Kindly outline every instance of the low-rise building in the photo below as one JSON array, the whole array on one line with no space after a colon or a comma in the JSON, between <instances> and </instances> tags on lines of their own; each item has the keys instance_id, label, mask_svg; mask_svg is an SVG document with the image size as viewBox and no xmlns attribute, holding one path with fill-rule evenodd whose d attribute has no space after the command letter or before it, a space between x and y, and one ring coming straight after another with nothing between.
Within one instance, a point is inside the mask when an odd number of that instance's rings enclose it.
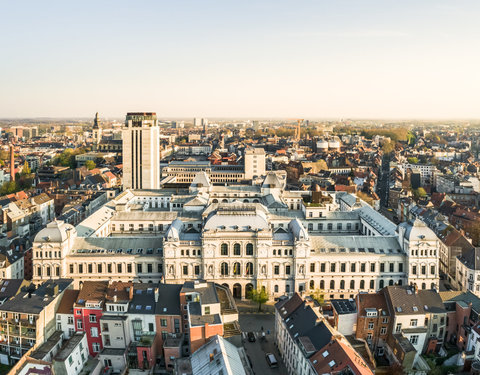
<instances>
[{"instance_id":1,"label":"low-rise building","mask_svg":"<svg viewBox=\"0 0 480 375\"><path fill-rule=\"evenodd\" d=\"M87 336L84 332L82 333L77 333L68 340L54 358L53 363L53 367L56 375L77 375L82 372L89 356Z\"/></svg>"},{"instance_id":2,"label":"low-rise building","mask_svg":"<svg viewBox=\"0 0 480 375\"><path fill-rule=\"evenodd\" d=\"M307 375L312 374L337 373L374 374L367 363L353 348L343 335L330 326L323 316L317 303L310 299L304 299L296 292L290 299L284 298L275 304L275 340L280 354L283 359L289 374Z\"/></svg>"},{"instance_id":3,"label":"low-rise building","mask_svg":"<svg viewBox=\"0 0 480 375\"><path fill-rule=\"evenodd\" d=\"M71 287L72 283L72 279L58 279L44 282L34 289L34 285L23 288L20 293L3 303L0 307L0 312L1 316L0 323L0 363L7 364L12 364L18 361L28 350L37 345L41 345L56 329L56 322L55 317L56 311L66 289Z\"/></svg>"}]
</instances>

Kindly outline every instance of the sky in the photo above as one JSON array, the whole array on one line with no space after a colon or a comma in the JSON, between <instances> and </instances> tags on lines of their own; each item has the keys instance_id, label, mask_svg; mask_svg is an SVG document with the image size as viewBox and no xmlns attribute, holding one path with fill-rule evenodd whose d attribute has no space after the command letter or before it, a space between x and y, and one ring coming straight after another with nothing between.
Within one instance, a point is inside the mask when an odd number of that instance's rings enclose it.
<instances>
[{"instance_id":1,"label":"sky","mask_svg":"<svg viewBox=\"0 0 480 375\"><path fill-rule=\"evenodd\" d=\"M154 111L161 117L306 118L400 118L425 119L480 118L480 1L339 0L283 1L246 0L108 1L18 1L0 0L0 118L53 117L93 117L98 110L100 117L123 117L128 111Z\"/></svg>"}]
</instances>

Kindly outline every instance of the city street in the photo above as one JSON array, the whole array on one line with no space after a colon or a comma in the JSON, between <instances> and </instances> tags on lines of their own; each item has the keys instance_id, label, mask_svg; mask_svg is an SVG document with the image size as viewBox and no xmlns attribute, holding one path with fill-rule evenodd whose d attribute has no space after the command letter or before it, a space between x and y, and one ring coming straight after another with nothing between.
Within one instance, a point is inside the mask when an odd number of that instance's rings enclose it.
<instances>
[{"instance_id":1,"label":"city street","mask_svg":"<svg viewBox=\"0 0 480 375\"><path fill-rule=\"evenodd\" d=\"M270 374L288 375L279 353L274 344L274 314L239 314L239 322L241 327L245 350L251 361L252 367L256 375ZM268 366L265 356L266 353L274 353L280 367L272 369ZM251 332L254 332L256 338L256 342L249 342L247 338L247 332ZM267 335L265 341L261 340L262 332L261 327Z\"/></svg>"}]
</instances>

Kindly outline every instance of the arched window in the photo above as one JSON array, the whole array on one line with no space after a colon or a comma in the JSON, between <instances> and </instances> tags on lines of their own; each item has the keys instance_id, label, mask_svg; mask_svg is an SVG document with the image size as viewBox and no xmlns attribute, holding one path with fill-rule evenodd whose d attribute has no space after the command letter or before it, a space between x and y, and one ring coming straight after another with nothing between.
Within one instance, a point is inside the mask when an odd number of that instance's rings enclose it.
<instances>
[{"instance_id":1,"label":"arched window","mask_svg":"<svg viewBox=\"0 0 480 375\"><path fill-rule=\"evenodd\" d=\"M46 276L51 276L51 271L50 266L47 266L46 269Z\"/></svg>"},{"instance_id":2,"label":"arched window","mask_svg":"<svg viewBox=\"0 0 480 375\"><path fill-rule=\"evenodd\" d=\"M421 289L423 290L426 289L426 283L422 283Z\"/></svg>"},{"instance_id":3,"label":"arched window","mask_svg":"<svg viewBox=\"0 0 480 375\"><path fill-rule=\"evenodd\" d=\"M241 255L241 248L239 243L235 243L234 246L234 255L238 256Z\"/></svg>"},{"instance_id":4,"label":"arched window","mask_svg":"<svg viewBox=\"0 0 480 375\"><path fill-rule=\"evenodd\" d=\"M436 287L435 283L431 283L431 289L436 289Z\"/></svg>"},{"instance_id":5,"label":"arched window","mask_svg":"<svg viewBox=\"0 0 480 375\"><path fill-rule=\"evenodd\" d=\"M253 255L253 244L249 243L246 246L246 255Z\"/></svg>"},{"instance_id":6,"label":"arched window","mask_svg":"<svg viewBox=\"0 0 480 375\"><path fill-rule=\"evenodd\" d=\"M228 268L228 264L226 262L222 262L224 263L221 263L221 275L225 276L228 275L229 271Z\"/></svg>"},{"instance_id":7,"label":"arched window","mask_svg":"<svg viewBox=\"0 0 480 375\"><path fill-rule=\"evenodd\" d=\"M249 262L246 265L246 274L249 275L253 275L253 263Z\"/></svg>"},{"instance_id":8,"label":"arched window","mask_svg":"<svg viewBox=\"0 0 480 375\"><path fill-rule=\"evenodd\" d=\"M41 266L38 266L37 270L37 274L38 276L42 276L42 271Z\"/></svg>"},{"instance_id":9,"label":"arched window","mask_svg":"<svg viewBox=\"0 0 480 375\"><path fill-rule=\"evenodd\" d=\"M382 289L384 286L384 281L382 278L379 282L379 289Z\"/></svg>"},{"instance_id":10,"label":"arched window","mask_svg":"<svg viewBox=\"0 0 480 375\"><path fill-rule=\"evenodd\" d=\"M400 278L397 283L398 285L402 285L402 281Z\"/></svg>"},{"instance_id":11,"label":"arched window","mask_svg":"<svg viewBox=\"0 0 480 375\"><path fill-rule=\"evenodd\" d=\"M218 203L218 200L217 199L213 199L212 202L213 203ZM163 208L163 204L162 202L162 206Z\"/></svg>"},{"instance_id":12,"label":"arched window","mask_svg":"<svg viewBox=\"0 0 480 375\"><path fill-rule=\"evenodd\" d=\"M330 288L331 290L335 289L335 282L336 281L332 280L330 282Z\"/></svg>"},{"instance_id":13,"label":"arched window","mask_svg":"<svg viewBox=\"0 0 480 375\"><path fill-rule=\"evenodd\" d=\"M224 243L221 246L221 255L224 256L228 256L228 245Z\"/></svg>"},{"instance_id":14,"label":"arched window","mask_svg":"<svg viewBox=\"0 0 480 375\"><path fill-rule=\"evenodd\" d=\"M236 275L241 275L241 266L239 262L235 262L233 266L233 274Z\"/></svg>"},{"instance_id":15,"label":"arched window","mask_svg":"<svg viewBox=\"0 0 480 375\"><path fill-rule=\"evenodd\" d=\"M222 203L228 203L228 200L226 199L222 199Z\"/></svg>"},{"instance_id":16,"label":"arched window","mask_svg":"<svg viewBox=\"0 0 480 375\"><path fill-rule=\"evenodd\" d=\"M313 279L312 281L311 279L310 284L310 289L314 289L315 285L313 284L315 284Z\"/></svg>"},{"instance_id":17,"label":"arched window","mask_svg":"<svg viewBox=\"0 0 480 375\"><path fill-rule=\"evenodd\" d=\"M290 293L290 285L287 284L285 288L286 293Z\"/></svg>"},{"instance_id":18,"label":"arched window","mask_svg":"<svg viewBox=\"0 0 480 375\"><path fill-rule=\"evenodd\" d=\"M279 288L278 285L274 285L274 292L277 293L278 293Z\"/></svg>"},{"instance_id":19,"label":"arched window","mask_svg":"<svg viewBox=\"0 0 480 375\"><path fill-rule=\"evenodd\" d=\"M394 284L394 282L391 278L389 281L389 286L395 285Z\"/></svg>"},{"instance_id":20,"label":"arched window","mask_svg":"<svg viewBox=\"0 0 480 375\"><path fill-rule=\"evenodd\" d=\"M351 280L350 283L350 289L355 289L355 280Z\"/></svg>"},{"instance_id":21,"label":"arched window","mask_svg":"<svg viewBox=\"0 0 480 375\"><path fill-rule=\"evenodd\" d=\"M365 288L365 282L366 281L362 280L360 282L360 288L361 290Z\"/></svg>"},{"instance_id":22,"label":"arched window","mask_svg":"<svg viewBox=\"0 0 480 375\"><path fill-rule=\"evenodd\" d=\"M55 271L56 276L59 277L60 275L60 267L58 266L56 266Z\"/></svg>"},{"instance_id":23,"label":"arched window","mask_svg":"<svg viewBox=\"0 0 480 375\"><path fill-rule=\"evenodd\" d=\"M345 289L345 280L341 280L340 283L340 288L341 290Z\"/></svg>"},{"instance_id":24,"label":"arched window","mask_svg":"<svg viewBox=\"0 0 480 375\"><path fill-rule=\"evenodd\" d=\"M322 291L325 287L325 285L324 280L321 280L320 283L320 288Z\"/></svg>"}]
</instances>

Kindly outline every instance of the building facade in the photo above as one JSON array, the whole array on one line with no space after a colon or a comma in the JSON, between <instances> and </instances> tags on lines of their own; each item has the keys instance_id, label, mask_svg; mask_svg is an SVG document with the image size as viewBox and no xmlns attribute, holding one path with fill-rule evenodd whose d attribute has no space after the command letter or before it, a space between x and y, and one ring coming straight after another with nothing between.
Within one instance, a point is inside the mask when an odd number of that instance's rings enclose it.
<instances>
[{"instance_id":1,"label":"building facade","mask_svg":"<svg viewBox=\"0 0 480 375\"><path fill-rule=\"evenodd\" d=\"M329 193L285 190L283 180L274 173L268 173L262 185L211 186L207 178L200 179L188 189L128 190L111 200L76 227L60 222L52 222L36 236L33 246L34 281L39 282L45 278L72 277L77 288L81 280L105 280L182 283L188 280L203 279L228 286L235 298L246 298L254 288L265 288L271 296L287 295L296 292L321 290L326 298L354 298L358 292L374 292L388 285L415 284L421 289L438 288L438 240L433 232L419 221L396 226L361 200L350 206L341 204L349 195L345 193Z\"/></svg>"},{"instance_id":2,"label":"building facade","mask_svg":"<svg viewBox=\"0 0 480 375\"><path fill-rule=\"evenodd\" d=\"M126 117L125 125L122 129L122 136L123 144L122 148L123 156L123 185L125 189L133 188L136 189L156 189L160 188L160 135L156 113L144 112L146 113L128 113Z\"/></svg>"}]
</instances>

